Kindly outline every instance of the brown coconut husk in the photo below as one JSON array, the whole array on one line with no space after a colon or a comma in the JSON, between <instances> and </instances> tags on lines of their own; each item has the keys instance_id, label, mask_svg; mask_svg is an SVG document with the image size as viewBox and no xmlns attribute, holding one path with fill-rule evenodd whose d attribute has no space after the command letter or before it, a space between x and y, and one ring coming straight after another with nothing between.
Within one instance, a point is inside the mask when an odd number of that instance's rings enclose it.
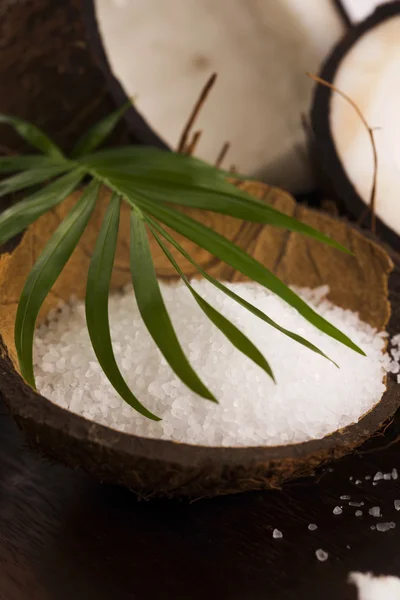
<instances>
[{"instance_id":1,"label":"brown coconut husk","mask_svg":"<svg viewBox=\"0 0 400 600\"><path fill-rule=\"evenodd\" d=\"M202 447L140 437L116 431L89 421L58 406L35 392L24 383L18 372L13 334L17 303L24 282L29 271L49 236L78 197L77 192L29 228L15 249L0 256L0 326L1 342L0 365L0 392L32 447L73 467L83 467L100 479L125 485L142 495L181 495L202 497L278 486L292 478L311 474L317 466L350 452L379 429L394 413L400 403L400 392L392 380L388 380L387 390L379 403L357 423L322 439L288 446L236 448ZM362 319L379 330L385 329L389 321L388 280L393 264L387 253L379 246L345 223L297 204L287 192L255 182L238 184L258 198L330 235L353 251L354 257L344 254L305 237L279 229L241 221L216 214L190 210L190 214L239 244L289 284L311 287L327 284L331 290L328 298L339 306L359 312ZM44 304L40 320L62 300L67 300L72 294L84 298L86 274L94 243L109 196L108 191L104 190L98 207L80 243ZM128 244L129 236L129 208L123 205L119 241L112 284L113 289L117 289L130 281ZM177 237L184 247L213 275L223 280L236 281L244 277L185 239ZM158 275L168 281L174 276L172 268L153 241L152 248ZM194 274L185 262L177 257L188 276ZM399 277L394 280L399 294Z\"/></svg>"}]
</instances>

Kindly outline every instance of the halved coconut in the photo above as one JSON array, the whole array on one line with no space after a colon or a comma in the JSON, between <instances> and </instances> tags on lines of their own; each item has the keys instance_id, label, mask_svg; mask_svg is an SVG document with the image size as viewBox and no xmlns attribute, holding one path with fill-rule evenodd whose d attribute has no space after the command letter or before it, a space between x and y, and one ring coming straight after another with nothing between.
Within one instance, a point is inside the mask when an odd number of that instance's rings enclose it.
<instances>
[{"instance_id":1,"label":"halved coconut","mask_svg":"<svg viewBox=\"0 0 400 600\"><path fill-rule=\"evenodd\" d=\"M388 377L387 389L380 402L353 424L322 439L287 446L263 447L208 447L140 437L106 427L68 411L37 393L24 383L18 372L13 331L18 298L26 276L45 241L77 198L76 193L29 228L16 248L0 257L0 371L0 392L25 434L27 440L33 447L74 467L82 466L101 479L126 485L140 494L206 496L279 486L288 479L312 473L318 465L347 453L377 431L381 424L392 416L400 403L400 388ZM353 250L356 256L345 254L298 235L281 230L210 213L191 212L228 237L236 241L288 283L304 287L315 287L323 283L329 284L331 291L329 297L335 304L359 312L363 320L380 330L385 328L389 319L388 278L393 264L384 250L344 223L296 204L290 194L253 182L241 184L252 194L330 235ZM109 194L104 192L101 202L77 248L46 301L41 314L41 319L63 299L67 300L73 292L81 299L85 293L86 272ZM114 272L113 288L117 289L129 281L129 219L126 213L121 220L121 230ZM211 274L223 280L238 280L241 276L189 242L185 246ZM158 275L171 279L173 269L159 249L153 248ZM399 266L390 282L399 294ZM400 323L398 314L396 323L392 320L389 331L399 331Z\"/></svg>"},{"instance_id":2,"label":"halved coconut","mask_svg":"<svg viewBox=\"0 0 400 600\"><path fill-rule=\"evenodd\" d=\"M310 100L310 88L304 74L307 70L318 69L323 59L343 33L344 26L331 0L257 0L253 2L198 0L94 0L101 38L113 72L128 95L137 96L135 101L140 111L162 139L175 149L185 119L195 102L200 90L212 72L217 72L219 78L199 117L196 127L204 132L196 149L199 157L214 162L224 142L230 141L229 160L243 173L256 174L270 183L296 191L304 191L312 186L306 136L300 118L307 111Z\"/></svg>"},{"instance_id":3,"label":"halved coconut","mask_svg":"<svg viewBox=\"0 0 400 600\"><path fill-rule=\"evenodd\" d=\"M400 45L400 2L391 2L380 7L367 19L352 29L332 52L322 69L321 76L349 96L358 106L373 132L378 159L377 182L375 201L375 212L378 219L378 232L397 249L400 248L400 208L399 197L400 175L400 149L398 119L400 96ZM368 132L353 107L338 94L324 87L316 86L311 116L318 161L338 197L356 217L361 217L369 205L374 171L373 150Z\"/></svg>"}]
</instances>

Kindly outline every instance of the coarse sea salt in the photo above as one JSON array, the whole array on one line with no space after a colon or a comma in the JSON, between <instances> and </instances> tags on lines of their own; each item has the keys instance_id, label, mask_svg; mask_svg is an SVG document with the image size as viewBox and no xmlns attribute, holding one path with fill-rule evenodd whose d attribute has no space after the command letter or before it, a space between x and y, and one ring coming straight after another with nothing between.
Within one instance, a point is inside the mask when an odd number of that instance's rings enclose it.
<instances>
[{"instance_id":1,"label":"coarse sea salt","mask_svg":"<svg viewBox=\"0 0 400 600\"><path fill-rule=\"evenodd\" d=\"M339 369L327 360L307 349L263 322L204 280L192 282L195 290L236 325L254 342L270 363L275 374L276 384L257 366L237 350L205 316L183 284L161 285L163 296L180 341L192 365L219 400L219 405L203 399L187 389L174 374L150 337L142 321L132 292L127 289L110 297L109 308L112 338L117 361L128 384L146 407L163 420L155 422L142 417L120 398L102 372L91 347L85 321L83 302L67 303L50 314L46 323L37 329L33 347L37 389L52 401L86 418L119 430L143 436L211 446L248 446L290 444L319 438L356 421L379 401L385 389L383 379L391 360L384 354L385 336L361 321L355 313L339 308L323 298L327 288L297 290L305 300L329 321L343 331L367 353L365 358L320 332L280 299L255 283L228 283L228 287L288 329L308 339L340 365Z\"/></svg>"},{"instance_id":2,"label":"coarse sea salt","mask_svg":"<svg viewBox=\"0 0 400 600\"><path fill-rule=\"evenodd\" d=\"M364 573L354 572L349 574L349 583L352 583L357 586L358 592L358 600L399 600L400 596L400 580L398 577L390 576L375 576L370 573Z\"/></svg>"},{"instance_id":3,"label":"coarse sea salt","mask_svg":"<svg viewBox=\"0 0 400 600\"><path fill-rule=\"evenodd\" d=\"M324 562L329 558L329 554L322 549L317 549L315 553L316 557L320 562Z\"/></svg>"},{"instance_id":4,"label":"coarse sea salt","mask_svg":"<svg viewBox=\"0 0 400 600\"><path fill-rule=\"evenodd\" d=\"M278 539L283 538L283 533L279 530L275 528L273 531L273 537L274 539Z\"/></svg>"}]
</instances>

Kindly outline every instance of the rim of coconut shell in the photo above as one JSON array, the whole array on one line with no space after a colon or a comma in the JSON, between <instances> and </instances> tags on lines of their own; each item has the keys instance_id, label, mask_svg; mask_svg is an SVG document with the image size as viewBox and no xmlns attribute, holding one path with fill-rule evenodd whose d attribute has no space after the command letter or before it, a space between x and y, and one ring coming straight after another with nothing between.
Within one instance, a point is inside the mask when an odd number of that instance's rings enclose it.
<instances>
[{"instance_id":1,"label":"rim of coconut shell","mask_svg":"<svg viewBox=\"0 0 400 600\"><path fill-rule=\"evenodd\" d=\"M0 393L24 433L29 444L43 453L75 467L82 467L102 480L122 484L143 495L192 496L202 497L278 486L284 482L295 477L311 474L317 466L348 453L374 434L384 422L391 418L400 404L400 387L388 376L387 389L380 402L359 421L321 439L282 446L220 447L201 446L136 436L88 420L53 403L25 384L15 368L2 339L6 312L0 320ZM365 278L365 269L369 269L366 259L373 263L371 295L371 322L381 328L385 327L389 319L390 309L387 299L387 285L392 262L384 250L348 225L331 217L296 204L290 194L262 184L252 182L240 184L260 199L265 198L273 205L300 219L335 235L338 241L347 242L358 254L352 275L357 285L357 273ZM330 262L352 260L349 256L330 249L304 237L255 224L247 224L248 251L253 243L252 255L257 255L257 248L265 251L265 243L277 251L283 271L300 272L295 260L302 260L303 252L318 248L317 261L321 255ZM237 231L246 231L241 222L209 213L206 221L230 237L237 240ZM4 266L15 254L28 237L24 236L10 253L0 256L0 274L4 277ZM214 275L219 273L222 278L232 279L232 270L224 271L214 264ZM347 281L335 296L347 295L351 298ZM391 276L400 294L400 273L395 271ZM203 266L211 265L207 256L197 257ZM41 219L47 233L49 224L46 215ZM155 256L156 267L159 272L163 270ZM301 275L292 283L302 285ZM121 265L117 252L116 265L118 270ZM352 308L351 301L345 300L346 308ZM400 271L400 258L396 257L396 266ZM121 223L129 223L129 219L122 219Z\"/></svg>"},{"instance_id":2,"label":"rim of coconut shell","mask_svg":"<svg viewBox=\"0 0 400 600\"><path fill-rule=\"evenodd\" d=\"M330 124L330 107L331 99L335 92L327 87L316 84L314 90L311 112L311 124L313 135L313 143L319 167L337 198L344 203L349 212L358 219L367 211L367 204L362 200L348 177L335 145ZM377 7L374 12L363 21L350 28L343 38L334 48L322 66L319 76L326 81L333 82L337 71L347 54L363 35L385 21L395 16L400 16L400 0L395 0ZM395 248L399 248L400 240L398 234L384 223L380 218L376 215L376 228L377 234ZM370 224L370 214L365 219L365 225Z\"/></svg>"}]
</instances>

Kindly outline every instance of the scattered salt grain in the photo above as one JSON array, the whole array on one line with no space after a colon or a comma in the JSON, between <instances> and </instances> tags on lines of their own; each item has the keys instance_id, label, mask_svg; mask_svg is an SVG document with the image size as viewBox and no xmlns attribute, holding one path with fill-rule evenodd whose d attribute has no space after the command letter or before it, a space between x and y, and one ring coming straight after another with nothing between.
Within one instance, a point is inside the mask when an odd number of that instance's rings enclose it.
<instances>
[{"instance_id":1,"label":"scattered salt grain","mask_svg":"<svg viewBox=\"0 0 400 600\"><path fill-rule=\"evenodd\" d=\"M384 480L390 480L391 478L391 473L385 473L383 477L384 477Z\"/></svg>"},{"instance_id":2,"label":"scattered salt grain","mask_svg":"<svg viewBox=\"0 0 400 600\"><path fill-rule=\"evenodd\" d=\"M329 556L329 554L322 549L319 549L315 551L316 557L320 562L323 562L327 560Z\"/></svg>"},{"instance_id":3,"label":"scattered salt grain","mask_svg":"<svg viewBox=\"0 0 400 600\"><path fill-rule=\"evenodd\" d=\"M371 480L371 475L366 475L365 478L365 480Z\"/></svg>"},{"instance_id":4,"label":"scattered salt grain","mask_svg":"<svg viewBox=\"0 0 400 600\"><path fill-rule=\"evenodd\" d=\"M312 523L311 522L308 526L308 528L310 531L314 531L318 528L316 524Z\"/></svg>"},{"instance_id":5,"label":"scattered salt grain","mask_svg":"<svg viewBox=\"0 0 400 600\"><path fill-rule=\"evenodd\" d=\"M400 511L400 500L395 500L394 502L394 506L396 511Z\"/></svg>"},{"instance_id":6,"label":"scattered salt grain","mask_svg":"<svg viewBox=\"0 0 400 600\"><path fill-rule=\"evenodd\" d=\"M379 481L379 480L383 479L384 476L383 473L378 471L375 475L373 480L375 481Z\"/></svg>"},{"instance_id":7,"label":"scattered salt grain","mask_svg":"<svg viewBox=\"0 0 400 600\"><path fill-rule=\"evenodd\" d=\"M283 533L279 530L275 528L273 531L273 538L278 539L283 538Z\"/></svg>"},{"instance_id":8,"label":"scattered salt grain","mask_svg":"<svg viewBox=\"0 0 400 600\"><path fill-rule=\"evenodd\" d=\"M374 517L378 518L382 516L381 510L379 506L375 506L369 509L369 514Z\"/></svg>"},{"instance_id":9,"label":"scattered salt grain","mask_svg":"<svg viewBox=\"0 0 400 600\"><path fill-rule=\"evenodd\" d=\"M351 496L349 495L343 495L339 497L341 498L339 499L344 500L350 500Z\"/></svg>"},{"instance_id":10,"label":"scattered salt grain","mask_svg":"<svg viewBox=\"0 0 400 600\"><path fill-rule=\"evenodd\" d=\"M400 580L398 577L390 576L375 576L370 573L364 573L354 572L349 574L349 582L357 586L358 592L358 600L399 600L400 596Z\"/></svg>"},{"instance_id":11,"label":"scattered salt grain","mask_svg":"<svg viewBox=\"0 0 400 600\"><path fill-rule=\"evenodd\" d=\"M338 506L336 506L333 510L333 514L336 515L341 515L343 512L342 507Z\"/></svg>"},{"instance_id":12,"label":"scattered salt grain","mask_svg":"<svg viewBox=\"0 0 400 600\"><path fill-rule=\"evenodd\" d=\"M361 517L363 515L363 511L359 510L358 509L355 513L356 518L357 517Z\"/></svg>"},{"instance_id":13,"label":"scattered salt grain","mask_svg":"<svg viewBox=\"0 0 400 600\"><path fill-rule=\"evenodd\" d=\"M378 523L376 526L377 531L384 532L385 532L391 529L394 529L396 525L395 524L394 522L381 522L383 523Z\"/></svg>"},{"instance_id":14,"label":"scattered salt grain","mask_svg":"<svg viewBox=\"0 0 400 600\"><path fill-rule=\"evenodd\" d=\"M356 507L360 507L364 506L364 502L349 502L349 506Z\"/></svg>"},{"instance_id":15,"label":"scattered salt grain","mask_svg":"<svg viewBox=\"0 0 400 600\"><path fill-rule=\"evenodd\" d=\"M360 480L356 480L355 483L357 485L359 485L363 482Z\"/></svg>"},{"instance_id":16,"label":"scattered salt grain","mask_svg":"<svg viewBox=\"0 0 400 600\"><path fill-rule=\"evenodd\" d=\"M395 467L392 471L392 478L393 480L397 480L398 478L398 472L396 468Z\"/></svg>"},{"instance_id":17,"label":"scattered salt grain","mask_svg":"<svg viewBox=\"0 0 400 600\"><path fill-rule=\"evenodd\" d=\"M267 325L204 280L195 280L193 288L243 331L269 360L277 380L277 385L257 366L235 349L201 311L184 284L161 284L162 293L182 346L195 370L219 400L219 405L203 400L186 388L167 365L143 324L132 291L109 296L109 314L116 359L128 384L144 405L163 420L156 422L144 418L120 399L101 371L91 347L86 327L84 303L77 301L54 313L48 324L37 329L34 350L35 373L39 390L52 401L90 420L137 435L211 446L248 446L290 444L317 439L357 421L379 401L385 389L383 381L387 362L384 353L385 341L381 335L360 320L356 314L342 309L321 298L318 290L300 290L301 295L325 318L345 333L366 352L367 357L361 356L322 333L302 318L298 312L256 283L227 283L228 287L290 330L305 337L339 364L339 370L330 362ZM85 390L81 399L77 390ZM43 358L52 355L51 362Z\"/></svg>"}]
</instances>

